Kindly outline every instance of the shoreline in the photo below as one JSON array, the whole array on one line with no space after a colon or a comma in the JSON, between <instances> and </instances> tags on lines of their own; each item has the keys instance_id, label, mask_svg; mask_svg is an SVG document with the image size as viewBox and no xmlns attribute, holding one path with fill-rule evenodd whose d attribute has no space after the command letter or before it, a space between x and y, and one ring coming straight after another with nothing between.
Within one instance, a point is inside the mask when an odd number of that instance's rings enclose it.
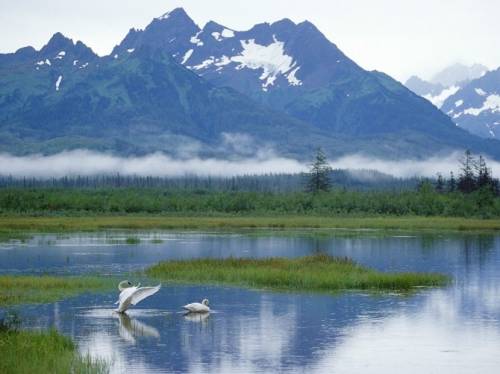
<instances>
[{"instance_id":1,"label":"shoreline","mask_svg":"<svg viewBox=\"0 0 500 374\"><path fill-rule=\"evenodd\" d=\"M22 232L79 232L103 231L113 229L136 230L165 230L192 229L196 230L211 229L285 229L338 229L355 230L368 229L418 231L495 231L500 230L500 219L488 219L445 217L398 216L376 217L336 217L314 216L293 216L289 215L277 216L138 216L132 215L100 216L62 216L58 217L38 216L0 216L0 238L18 235Z\"/></svg>"}]
</instances>

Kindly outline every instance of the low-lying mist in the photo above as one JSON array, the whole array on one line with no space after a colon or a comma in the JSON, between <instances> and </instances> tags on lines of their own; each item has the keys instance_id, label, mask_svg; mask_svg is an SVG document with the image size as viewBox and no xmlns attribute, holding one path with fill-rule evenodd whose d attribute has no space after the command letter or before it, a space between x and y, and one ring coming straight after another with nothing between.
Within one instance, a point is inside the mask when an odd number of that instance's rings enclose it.
<instances>
[{"instance_id":1,"label":"low-lying mist","mask_svg":"<svg viewBox=\"0 0 500 374\"><path fill-rule=\"evenodd\" d=\"M0 154L0 175L18 177L50 178L77 175L87 176L94 175L113 174L162 177L175 177L188 175L207 176L219 176L258 175L275 173L283 173L292 174L307 171L309 167L309 163L289 158L280 157L268 152L253 158L247 157L232 160L213 158L205 158L193 157L188 159L176 158L160 153L156 153L144 156L123 157L86 150L74 150L46 156L42 155L14 156L7 154ZM457 172L461 154L454 153L444 157L433 157L423 160L390 160L378 159L361 155L349 155L330 161L332 167L336 169L351 169L353 174L362 178L369 174L358 171L370 169L402 178L415 177L435 177L437 173L442 173L446 178L450 171ZM488 159L488 165L496 176L500 175L500 163Z\"/></svg>"}]
</instances>

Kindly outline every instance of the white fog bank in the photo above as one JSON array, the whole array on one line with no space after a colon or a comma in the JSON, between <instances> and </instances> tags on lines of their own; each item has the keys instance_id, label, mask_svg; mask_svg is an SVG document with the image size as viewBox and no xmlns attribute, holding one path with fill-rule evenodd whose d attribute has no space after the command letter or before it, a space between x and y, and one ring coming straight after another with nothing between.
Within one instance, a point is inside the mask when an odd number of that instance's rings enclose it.
<instances>
[{"instance_id":1,"label":"white fog bank","mask_svg":"<svg viewBox=\"0 0 500 374\"><path fill-rule=\"evenodd\" d=\"M198 157L186 159L176 159L161 153L156 153L144 156L130 157L123 157L86 150L75 150L47 156L40 155L20 156L14 156L7 154L0 154L0 175L4 176L49 178L76 175L86 176L90 175L113 174L147 176L170 177L189 175L208 176L223 176L256 175L275 173L300 173L308 170L310 164L289 158L270 155L251 158L242 158L235 160L230 160L211 158L202 159ZM415 176L432 177L441 172L446 178L450 171L457 172L461 154L454 153L444 157L433 157L423 160L387 160L374 158L361 155L350 155L329 161L332 167L340 169L368 169L375 170L398 177L411 177ZM488 160L488 164L492 169L494 175L500 175L500 162Z\"/></svg>"}]
</instances>

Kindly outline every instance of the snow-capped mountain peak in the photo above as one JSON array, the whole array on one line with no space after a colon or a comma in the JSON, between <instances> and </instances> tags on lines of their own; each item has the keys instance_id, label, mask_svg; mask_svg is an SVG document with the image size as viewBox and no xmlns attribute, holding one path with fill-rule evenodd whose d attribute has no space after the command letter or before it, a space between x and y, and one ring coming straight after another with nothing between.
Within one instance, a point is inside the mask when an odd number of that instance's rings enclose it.
<instances>
[{"instance_id":1,"label":"snow-capped mountain peak","mask_svg":"<svg viewBox=\"0 0 500 374\"><path fill-rule=\"evenodd\" d=\"M444 102L442 109L448 115L461 127L477 135L485 137L500 138L500 68L487 73L483 76L470 82Z\"/></svg>"},{"instance_id":2,"label":"snow-capped mountain peak","mask_svg":"<svg viewBox=\"0 0 500 374\"><path fill-rule=\"evenodd\" d=\"M429 81L425 81L416 76L410 77L405 84L409 89L433 103L436 107L441 108L444 102L461 88L468 84L471 80L476 79L482 76L487 72L487 68L483 65L479 64L475 64L468 66L457 63L446 68L435 74Z\"/></svg>"},{"instance_id":3,"label":"snow-capped mountain peak","mask_svg":"<svg viewBox=\"0 0 500 374\"><path fill-rule=\"evenodd\" d=\"M239 90L244 89L253 97L281 88L291 89L303 86L314 88L322 85L336 75L336 71L348 69L350 64L355 65L332 43L328 41L314 25L307 21L297 24L286 18L273 23L260 23L245 31L237 31L230 27L211 21L200 28L192 21L182 8L178 8L153 20L144 31L131 30L121 44L113 51L112 56L142 45L152 45L160 48L168 53L180 64L218 85L227 85Z\"/></svg>"}]
</instances>

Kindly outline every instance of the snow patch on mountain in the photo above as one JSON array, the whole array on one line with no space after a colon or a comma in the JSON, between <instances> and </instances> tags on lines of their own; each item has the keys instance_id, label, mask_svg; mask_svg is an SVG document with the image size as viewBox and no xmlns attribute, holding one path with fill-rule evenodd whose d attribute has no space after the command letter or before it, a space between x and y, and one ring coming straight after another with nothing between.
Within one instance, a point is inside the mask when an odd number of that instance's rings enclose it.
<instances>
[{"instance_id":1,"label":"snow patch on mountain","mask_svg":"<svg viewBox=\"0 0 500 374\"><path fill-rule=\"evenodd\" d=\"M35 63L36 65L41 66L46 65L50 66L52 65L50 60L48 59L44 60L41 60Z\"/></svg>"},{"instance_id":2,"label":"snow patch on mountain","mask_svg":"<svg viewBox=\"0 0 500 374\"><path fill-rule=\"evenodd\" d=\"M133 53L135 50L135 48L129 48L131 49L127 49L128 54L129 53Z\"/></svg>"},{"instance_id":3,"label":"snow patch on mountain","mask_svg":"<svg viewBox=\"0 0 500 374\"><path fill-rule=\"evenodd\" d=\"M191 56L194 50L193 49L189 49L184 55L181 63L182 64L184 65L189 59Z\"/></svg>"},{"instance_id":4,"label":"snow patch on mountain","mask_svg":"<svg viewBox=\"0 0 500 374\"><path fill-rule=\"evenodd\" d=\"M204 69L211 65L215 63L216 60L215 60L214 56L209 56L211 57L205 60L200 64L193 66L187 66L189 69L198 70Z\"/></svg>"},{"instance_id":5,"label":"snow patch on mountain","mask_svg":"<svg viewBox=\"0 0 500 374\"><path fill-rule=\"evenodd\" d=\"M459 100L455 102L455 107L459 107L459 106L463 105L464 101L463 100Z\"/></svg>"},{"instance_id":6,"label":"snow patch on mountain","mask_svg":"<svg viewBox=\"0 0 500 374\"><path fill-rule=\"evenodd\" d=\"M221 31L215 31L211 33L212 37L219 42L226 38L231 38L235 36L235 35L234 31L226 28L225 28Z\"/></svg>"},{"instance_id":7,"label":"snow patch on mountain","mask_svg":"<svg viewBox=\"0 0 500 374\"><path fill-rule=\"evenodd\" d=\"M165 20L169 18L170 16L170 12L168 12L166 13L156 19L160 20Z\"/></svg>"},{"instance_id":8,"label":"snow patch on mountain","mask_svg":"<svg viewBox=\"0 0 500 374\"><path fill-rule=\"evenodd\" d=\"M493 113L496 112L500 112L500 95L492 94L487 97L483 104L480 108L469 108L465 110L464 110L463 114L468 114L472 115L477 116L484 111L489 110Z\"/></svg>"},{"instance_id":9,"label":"snow patch on mountain","mask_svg":"<svg viewBox=\"0 0 500 374\"><path fill-rule=\"evenodd\" d=\"M209 68L214 65L217 71L221 71L224 66L232 64L235 69L240 70L246 68L254 70L263 70L258 79L262 81L261 86L263 91L267 91L269 87L274 85L279 75L283 75L291 86L300 86L303 82L296 76L300 68L293 60L293 57L286 54L284 48L284 42L278 41L273 34L273 42L267 46L256 43L255 39L244 40L240 40L242 50L237 54L232 56L228 56L224 54L220 57L210 56L199 63L185 67L196 71ZM185 66L194 51L191 49L186 52L181 63ZM218 42L223 40L224 31L210 33ZM191 38L191 43L196 44L201 40L198 37L199 33ZM234 36L234 31L229 35L226 31L226 35ZM230 31L229 29L223 29Z\"/></svg>"},{"instance_id":10,"label":"snow patch on mountain","mask_svg":"<svg viewBox=\"0 0 500 374\"><path fill-rule=\"evenodd\" d=\"M486 92L480 88L475 88L475 91L478 95L482 96L486 96Z\"/></svg>"},{"instance_id":11,"label":"snow patch on mountain","mask_svg":"<svg viewBox=\"0 0 500 374\"><path fill-rule=\"evenodd\" d=\"M221 34L223 38L231 38L235 36L235 35L234 31L229 29L225 28L222 32Z\"/></svg>"},{"instance_id":12,"label":"snow patch on mountain","mask_svg":"<svg viewBox=\"0 0 500 374\"><path fill-rule=\"evenodd\" d=\"M66 53L65 51L60 51L55 58L56 59L63 59L65 57Z\"/></svg>"},{"instance_id":13,"label":"snow patch on mountain","mask_svg":"<svg viewBox=\"0 0 500 374\"><path fill-rule=\"evenodd\" d=\"M295 67L292 57L286 54L284 50L284 43L279 41L273 36L274 42L267 46L257 44L254 39L240 41L243 49L240 55L231 57L231 61L239 63L239 69L246 68L255 70L262 69L263 71L259 79L263 81L262 88L265 90L274 83L279 74L284 74L289 72L288 76L289 82L299 86L300 82L295 76L297 69L290 73L291 69Z\"/></svg>"},{"instance_id":14,"label":"snow patch on mountain","mask_svg":"<svg viewBox=\"0 0 500 374\"><path fill-rule=\"evenodd\" d=\"M197 32L195 35L190 38L190 43L194 44L198 46L202 46L205 44L198 38L202 31Z\"/></svg>"},{"instance_id":15,"label":"snow patch on mountain","mask_svg":"<svg viewBox=\"0 0 500 374\"><path fill-rule=\"evenodd\" d=\"M215 66L220 67L230 64L232 61L228 56L224 55L221 58L217 59L214 63Z\"/></svg>"},{"instance_id":16,"label":"snow patch on mountain","mask_svg":"<svg viewBox=\"0 0 500 374\"><path fill-rule=\"evenodd\" d=\"M55 84L55 87L56 91L59 91L61 82L62 82L63 76L61 75L60 74Z\"/></svg>"},{"instance_id":17,"label":"snow patch on mountain","mask_svg":"<svg viewBox=\"0 0 500 374\"><path fill-rule=\"evenodd\" d=\"M460 87L454 85L443 90L437 95L434 96L429 94L423 96L424 98L428 100L437 107L441 108L446 99L451 96L455 94L460 88Z\"/></svg>"},{"instance_id":18,"label":"snow patch on mountain","mask_svg":"<svg viewBox=\"0 0 500 374\"><path fill-rule=\"evenodd\" d=\"M290 85L297 86L302 85L302 81L299 80L296 76L297 71L301 68L299 67L297 67L287 74L287 79L290 84Z\"/></svg>"}]
</instances>

